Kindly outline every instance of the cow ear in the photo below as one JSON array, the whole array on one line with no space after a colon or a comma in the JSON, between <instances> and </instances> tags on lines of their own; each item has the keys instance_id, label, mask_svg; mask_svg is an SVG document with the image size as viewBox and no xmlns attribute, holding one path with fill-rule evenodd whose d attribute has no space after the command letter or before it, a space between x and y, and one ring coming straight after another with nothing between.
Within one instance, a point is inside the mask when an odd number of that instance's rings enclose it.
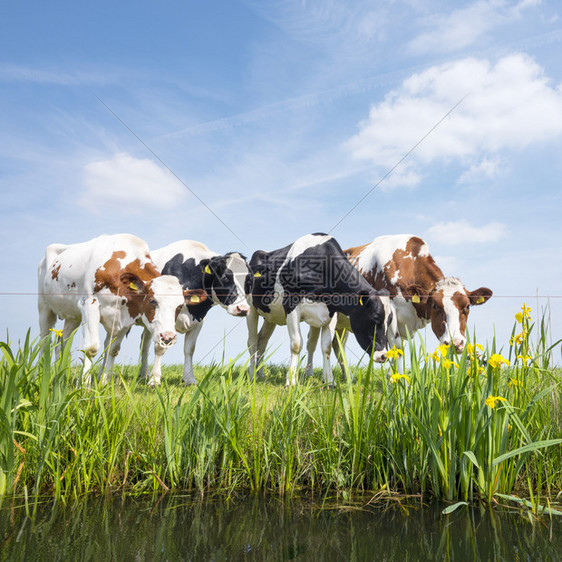
<instances>
[{"instance_id":1,"label":"cow ear","mask_svg":"<svg viewBox=\"0 0 562 562\"><path fill-rule=\"evenodd\" d=\"M125 295L130 297L131 296L143 294L145 290L145 285L143 281L137 276L129 272L122 273L120 278L121 286L121 294Z\"/></svg>"},{"instance_id":2,"label":"cow ear","mask_svg":"<svg viewBox=\"0 0 562 562\"><path fill-rule=\"evenodd\" d=\"M202 272L207 275L212 275L213 272L210 266L211 260L209 259L204 259L200 261L199 265L201 269Z\"/></svg>"},{"instance_id":3,"label":"cow ear","mask_svg":"<svg viewBox=\"0 0 562 562\"><path fill-rule=\"evenodd\" d=\"M211 267L210 267L217 277L222 277L226 270L226 259L222 256L214 256L210 262Z\"/></svg>"},{"instance_id":4,"label":"cow ear","mask_svg":"<svg viewBox=\"0 0 562 562\"><path fill-rule=\"evenodd\" d=\"M189 306L193 306L197 305L201 303L207 299L207 294L205 290L201 289L193 289L191 290L184 290L185 305Z\"/></svg>"},{"instance_id":5,"label":"cow ear","mask_svg":"<svg viewBox=\"0 0 562 562\"><path fill-rule=\"evenodd\" d=\"M410 301L415 304L426 304L428 300L429 296L427 290L420 285L416 284L407 286L403 293L404 298L408 301Z\"/></svg>"},{"instance_id":6,"label":"cow ear","mask_svg":"<svg viewBox=\"0 0 562 562\"><path fill-rule=\"evenodd\" d=\"M472 305L478 305L483 304L489 300L493 294L491 289L484 287L479 288L474 291L468 292L467 291L471 306Z\"/></svg>"}]
</instances>

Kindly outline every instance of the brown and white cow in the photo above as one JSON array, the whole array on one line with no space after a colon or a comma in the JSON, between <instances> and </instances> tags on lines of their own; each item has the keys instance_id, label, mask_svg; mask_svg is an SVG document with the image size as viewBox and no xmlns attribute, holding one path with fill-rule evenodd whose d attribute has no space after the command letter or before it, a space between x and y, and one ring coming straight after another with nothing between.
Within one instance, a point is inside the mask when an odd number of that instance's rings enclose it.
<instances>
[{"instance_id":1,"label":"brown and white cow","mask_svg":"<svg viewBox=\"0 0 562 562\"><path fill-rule=\"evenodd\" d=\"M459 279L454 277L445 277L431 255L427 244L421 238L411 235L389 235L375 238L370 244L350 248L344 251L349 260L361 273L374 288L388 290L396 310L399 335L404 338L431 323L432 330L442 344L452 344L458 352L462 351L466 343L465 333L467 320L471 306L480 305L489 300L493 293L489 288L482 287L473 291L467 290Z\"/></svg>"},{"instance_id":2,"label":"brown and white cow","mask_svg":"<svg viewBox=\"0 0 562 562\"><path fill-rule=\"evenodd\" d=\"M173 276L160 274L150 256L147 243L131 234L101 235L87 242L72 245L52 244L47 247L38 271L38 305L41 337L46 337L58 318L64 319L63 340L68 338L81 324L84 338L84 376L86 383L90 382L89 372L93 358L100 349L99 324L103 325L107 333L105 348L109 350L102 366L103 382L111 371L123 338L133 324L142 322L151 333L159 368L161 357L167 348L176 342L175 319L184 304L184 292L177 278Z\"/></svg>"},{"instance_id":3,"label":"brown and white cow","mask_svg":"<svg viewBox=\"0 0 562 562\"><path fill-rule=\"evenodd\" d=\"M459 353L464 349L466 342L465 330L470 307L485 303L493 294L489 288L483 287L473 291L468 291L459 279L454 277L445 277L431 255L427 244L420 238L413 235L389 235L378 237L368 244L343 250L348 259L375 289L388 291L395 309L398 334L388 333L390 345L402 346L402 341L430 323L433 331L442 344L452 344ZM307 370L312 373L312 360L318 337L317 331L310 330L308 340L308 357ZM346 327L345 323L339 318L337 330L344 342ZM403 368L402 361L399 361L399 369ZM338 348L334 340L334 350Z\"/></svg>"}]
</instances>

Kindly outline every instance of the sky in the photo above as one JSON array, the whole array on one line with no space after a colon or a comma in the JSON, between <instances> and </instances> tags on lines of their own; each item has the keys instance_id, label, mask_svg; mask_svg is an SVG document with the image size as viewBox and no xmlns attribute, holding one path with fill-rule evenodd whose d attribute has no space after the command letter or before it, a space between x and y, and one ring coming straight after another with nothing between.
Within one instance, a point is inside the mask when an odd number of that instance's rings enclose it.
<instances>
[{"instance_id":1,"label":"sky","mask_svg":"<svg viewBox=\"0 0 562 562\"><path fill-rule=\"evenodd\" d=\"M552 342L562 338L561 180L562 161L562 2L543 0L418 1L253 0L97 2L88 4L56 0L3 3L0 25L0 175L2 195L0 297L0 339L18 342L29 330L37 337L37 266L48 243L78 243L102 234L131 232L156 249L180 239L199 240L218 253L238 250L249 258L255 250L274 250L312 232L330 232L344 248L365 244L379 235L409 233L423 237L444 274L459 277L469 290L490 286L495 297L470 313L468 329L483 343L494 337L507 350L516 311L526 302L535 320L548 308ZM193 359L201 363L246 358L246 323L216 306L208 315ZM286 328L278 327L271 341L272 362L288 362L289 350ZM119 360L126 363L137 361L141 327L128 335ZM163 363L181 363L183 345L169 349ZM420 333L431 349L438 342L429 328ZM351 362L360 360L359 346L350 345Z\"/></svg>"}]
</instances>

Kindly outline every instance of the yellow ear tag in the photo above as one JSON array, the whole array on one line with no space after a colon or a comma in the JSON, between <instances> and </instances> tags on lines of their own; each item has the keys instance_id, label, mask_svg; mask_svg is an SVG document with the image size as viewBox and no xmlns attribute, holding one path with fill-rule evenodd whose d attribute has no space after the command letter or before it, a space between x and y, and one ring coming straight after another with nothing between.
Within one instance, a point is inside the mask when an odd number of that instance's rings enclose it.
<instances>
[{"instance_id":1,"label":"yellow ear tag","mask_svg":"<svg viewBox=\"0 0 562 562\"><path fill-rule=\"evenodd\" d=\"M485 298L482 296L480 296L477 300L477 304L481 304L485 302Z\"/></svg>"},{"instance_id":2,"label":"yellow ear tag","mask_svg":"<svg viewBox=\"0 0 562 562\"><path fill-rule=\"evenodd\" d=\"M137 286L134 282L130 282L129 286L131 290L138 291L138 287Z\"/></svg>"},{"instance_id":3,"label":"yellow ear tag","mask_svg":"<svg viewBox=\"0 0 562 562\"><path fill-rule=\"evenodd\" d=\"M359 302L362 307L363 305L363 301L362 297L360 297Z\"/></svg>"},{"instance_id":4,"label":"yellow ear tag","mask_svg":"<svg viewBox=\"0 0 562 562\"><path fill-rule=\"evenodd\" d=\"M414 294L411 299L412 303L416 303L416 304L420 303L420 299L419 295L415 294Z\"/></svg>"},{"instance_id":5,"label":"yellow ear tag","mask_svg":"<svg viewBox=\"0 0 562 562\"><path fill-rule=\"evenodd\" d=\"M256 272L254 275L254 277L258 278L262 276L260 272Z\"/></svg>"},{"instance_id":6,"label":"yellow ear tag","mask_svg":"<svg viewBox=\"0 0 562 562\"><path fill-rule=\"evenodd\" d=\"M191 304L196 303L200 303L200 297L197 295L192 295L190 298L190 302Z\"/></svg>"},{"instance_id":7,"label":"yellow ear tag","mask_svg":"<svg viewBox=\"0 0 562 562\"><path fill-rule=\"evenodd\" d=\"M209 266L207 265L206 264L204 271L207 274L212 274L212 272Z\"/></svg>"}]
</instances>

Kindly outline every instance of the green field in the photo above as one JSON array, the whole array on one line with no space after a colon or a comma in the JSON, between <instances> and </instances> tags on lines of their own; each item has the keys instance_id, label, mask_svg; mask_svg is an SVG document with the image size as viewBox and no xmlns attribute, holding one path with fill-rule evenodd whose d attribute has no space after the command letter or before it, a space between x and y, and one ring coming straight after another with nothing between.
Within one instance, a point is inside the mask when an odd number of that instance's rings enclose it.
<instances>
[{"instance_id":1,"label":"green field","mask_svg":"<svg viewBox=\"0 0 562 562\"><path fill-rule=\"evenodd\" d=\"M285 366L266 365L264 380L249 382L244 366L233 364L197 367L198 387L183 388L181 381L182 366L165 367L162 387L154 389L136 378L137 366L118 367L113 382L103 387L82 388L80 369L73 363L69 345L56 363L51 355L57 334L44 343L27 341L17 348L1 342L0 377L0 496L15 497L46 495L65 501L91 494L135 494L171 491L196 491L201 494L263 492L285 495L301 493L346 499L358 492L371 492L374 499L411 495L454 502L516 502L515 495L526 499L529 510L539 512L546 506L554 511L562 499L562 371L548 366L560 358L560 343L548 347L544 321L535 327L527 316L515 322L512 339L498 351L494 341L479 347L470 345L460 356L443 347L427 351L417 339L406 350L413 360L406 376L397 374L393 358L384 364L355 369L353 383L341 376L335 390L322 386L320 372L291 389L284 389Z\"/></svg>"}]
</instances>

